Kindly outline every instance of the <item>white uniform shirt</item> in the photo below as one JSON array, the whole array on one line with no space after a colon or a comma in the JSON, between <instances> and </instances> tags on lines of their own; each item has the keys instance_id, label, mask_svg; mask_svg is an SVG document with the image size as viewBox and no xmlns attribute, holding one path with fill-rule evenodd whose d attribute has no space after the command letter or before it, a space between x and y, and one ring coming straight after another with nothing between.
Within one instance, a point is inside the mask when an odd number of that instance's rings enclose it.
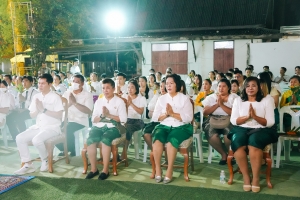
<instances>
[{"instance_id":1,"label":"white uniform shirt","mask_svg":"<svg viewBox=\"0 0 300 200\"><path fill-rule=\"evenodd\" d=\"M96 82L92 82L91 81L91 86L90 85L88 85L88 91L91 91L91 88L92 85L93 87L96 91L97 92L93 91L92 94L93 95L100 95L102 92L102 83L97 81Z\"/></svg>"},{"instance_id":2,"label":"white uniform shirt","mask_svg":"<svg viewBox=\"0 0 300 200\"><path fill-rule=\"evenodd\" d=\"M126 123L127 119L127 115L126 106L123 100L117 96L115 94L114 97L108 101L103 95L103 97L98 99L95 103L93 112L92 117L92 121L94 121L94 118L97 116L101 117L103 105L104 106L108 109L110 114L115 116L119 116L120 120L120 123L124 125ZM108 128L115 127L112 123L96 122L98 123L93 123L94 126L96 126L100 128L106 125L107 125Z\"/></svg>"},{"instance_id":3,"label":"white uniform shirt","mask_svg":"<svg viewBox=\"0 0 300 200\"><path fill-rule=\"evenodd\" d=\"M73 94L75 98L77 103L85 106L91 110L92 112L93 108L93 98L92 94L84 90L83 89L81 93L76 94L72 91L68 90L63 95L63 97L67 99L69 103L69 98L71 93ZM74 122L80 124L84 126L89 127L89 123L88 119L89 115L85 113L82 112L73 105L68 108L68 121L70 122Z\"/></svg>"},{"instance_id":4,"label":"white uniform shirt","mask_svg":"<svg viewBox=\"0 0 300 200\"><path fill-rule=\"evenodd\" d=\"M79 66L72 66L70 69L70 71L72 74L79 73L81 72Z\"/></svg>"},{"instance_id":5,"label":"white uniform shirt","mask_svg":"<svg viewBox=\"0 0 300 200\"><path fill-rule=\"evenodd\" d=\"M215 91L217 94L218 90L218 86L217 88L218 84L218 81L215 80L213 81L212 82L211 90Z\"/></svg>"},{"instance_id":6,"label":"white uniform shirt","mask_svg":"<svg viewBox=\"0 0 300 200\"><path fill-rule=\"evenodd\" d=\"M121 90L122 94L126 94L128 90L128 85L126 82L124 85L120 87L120 92ZM115 93L117 93L117 84L115 87Z\"/></svg>"},{"instance_id":7,"label":"white uniform shirt","mask_svg":"<svg viewBox=\"0 0 300 200\"><path fill-rule=\"evenodd\" d=\"M14 101L14 97L12 100L9 96L11 95L12 96L9 92L0 92L0 108L10 108L11 106L11 101ZM0 123L4 120L6 119L6 114L2 113L0 113Z\"/></svg>"},{"instance_id":8,"label":"white uniform shirt","mask_svg":"<svg viewBox=\"0 0 300 200\"><path fill-rule=\"evenodd\" d=\"M191 123L194 114L192 105L190 101L190 98L183 94L179 92L178 91L177 95L172 98L169 94L161 95L163 96L159 97L154 110L152 118L152 121L157 122L158 122L158 120L159 116L166 112L166 107L168 102L170 104L172 108L174 113L179 113L181 117L182 121L180 121L170 116L165 119L160 123L163 125L177 127L182 125Z\"/></svg>"},{"instance_id":9,"label":"white uniform shirt","mask_svg":"<svg viewBox=\"0 0 300 200\"><path fill-rule=\"evenodd\" d=\"M283 82L289 82L290 77L288 75L284 75L283 78L286 80ZM277 82L281 79L281 76L277 76L274 80L274 82L278 83ZM280 81L281 82L284 80Z\"/></svg>"},{"instance_id":10,"label":"white uniform shirt","mask_svg":"<svg viewBox=\"0 0 300 200\"><path fill-rule=\"evenodd\" d=\"M157 103L158 99L161 95L162 94L157 93L157 95L156 93L150 101L148 105L148 110L150 111L154 111L156 103Z\"/></svg>"},{"instance_id":11,"label":"white uniform shirt","mask_svg":"<svg viewBox=\"0 0 300 200\"><path fill-rule=\"evenodd\" d=\"M216 104L217 104L217 100L218 98L217 94L212 94L208 96L202 101L202 103L204 107L206 106L210 106L210 107ZM224 105L230 108L232 108L233 103L235 98L238 97L236 94L229 94L227 102L224 102ZM219 107L211 114L214 115L229 115L220 107Z\"/></svg>"},{"instance_id":12,"label":"white uniform shirt","mask_svg":"<svg viewBox=\"0 0 300 200\"><path fill-rule=\"evenodd\" d=\"M53 84L53 88L54 87L56 91L55 92L60 95L63 95L67 89L64 84L60 84L56 86Z\"/></svg>"},{"instance_id":13,"label":"white uniform shirt","mask_svg":"<svg viewBox=\"0 0 300 200\"><path fill-rule=\"evenodd\" d=\"M19 107L19 100L18 91L16 87L12 85L8 86L7 85L7 89L9 93L13 95L14 99L14 103L11 102L11 107L13 104L13 108L10 109L12 110L18 107Z\"/></svg>"},{"instance_id":14,"label":"white uniform shirt","mask_svg":"<svg viewBox=\"0 0 300 200\"><path fill-rule=\"evenodd\" d=\"M63 111L64 109L60 96L58 95L54 92L50 91L49 93L44 96L42 93L39 93L34 96L33 95L32 101L28 109L29 109L30 113L32 113L36 112L37 108L36 107L36 99L39 99L43 104L44 108L50 111L54 111L58 112L59 111ZM60 133L61 131L60 127L62 120L63 119L58 119L45 114L46 113L39 113L37 116L36 121L36 125L31 126L30 129L35 129L39 128L45 130L45 129L49 130L49 129Z\"/></svg>"},{"instance_id":15,"label":"white uniform shirt","mask_svg":"<svg viewBox=\"0 0 300 200\"><path fill-rule=\"evenodd\" d=\"M143 108L147 106L147 103L146 98L140 95L136 95L138 96L134 99L132 99L132 103L139 108L140 108L144 107ZM128 109L128 118L133 119L141 119L142 117L142 115L141 115L135 111L133 107L131 106L129 106ZM123 95L122 97L128 100L128 95ZM145 114L147 113L142 113Z\"/></svg>"},{"instance_id":16,"label":"white uniform shirt","mask_svg":"<svg viewBox=\"0 0 300 200\"><path fill-rule=\"evenodd\" d=\"M269 94L268 96L264 98L259 102L251 102L247 101L243 102L241 98L239 97L236 98L233 105L232 110L231 116L230 120L233 125L237 125L236 121L238 117L246 116L249 115L249 111L250 103L251 103L255 111L255 113L258 117L265 118L267 121L267 125L263 126L260 124L255 120L251 118L248 120L243 124L242 124L238 126L244 127L255 128L259 128L270 127L274 125L275 122L274 113L275 104L274 106L274 100Z\"/></svg>"},{"instance_id":17,"label":"white uniform shirt","mask_svg":"<svg viewBox=\"0 0 300 200\"><path fill-rule=\"evenodd\" d=\"M25 109L28 109L32 101L33 96L38 93L39 93L34 87L30 87L29 89L24 91L22 94L22 95L25 99Z\"/></svg>"}]
</instances>

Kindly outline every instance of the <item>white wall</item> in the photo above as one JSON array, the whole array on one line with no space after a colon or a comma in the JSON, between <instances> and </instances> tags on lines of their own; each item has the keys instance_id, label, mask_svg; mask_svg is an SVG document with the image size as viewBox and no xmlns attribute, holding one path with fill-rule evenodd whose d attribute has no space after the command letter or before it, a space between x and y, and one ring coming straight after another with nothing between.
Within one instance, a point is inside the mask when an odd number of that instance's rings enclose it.
<instances>
[{"instance_id":1,"label":"white wall","mask_svg":"<svg viewBox=\"0 0 300 200\"><path fill-rule=\"evenodd\" d=\"M294 70L295 66L300 66L300 41L298 42L273 42L269 43L251 44L250 47L250 63L254 65L257 70L257 68L262 69L264 65L268 65L273 73L274 77L278 76L279 74L280 67L286 67L287 69L286 74L290 76L294 75Z\"/></svg>"},{"instance_id":2,"label":"white wall","mask_svg":"<svg viewBox=\"0 0 300 200\"><path fill-rule=\"evenodd\" d=\"M188 42L188 72L191 70L195 70L195 72L201 74L203 78L207 78L208 73L213 70L214 64L214 56L213 54L214 40L194 40L194 44L196 57L196 62L195 62L193 50L192 41L184 40L179 41L147 42L142 42L142 48L143 54L145 58L145 63L142 64L142 75L148 75L148 73L151 68L151 43L167 43ZM234 67L239 67L243 72L247 65L247 44L251 44L251 40L234 40ZM255 43L258 43L262 41L257 39L252 41ZM183 80L185 80L187 76L185 75L181 75ZM161 72L164 73L166 72Z\"/></svg>"}]
</instances>

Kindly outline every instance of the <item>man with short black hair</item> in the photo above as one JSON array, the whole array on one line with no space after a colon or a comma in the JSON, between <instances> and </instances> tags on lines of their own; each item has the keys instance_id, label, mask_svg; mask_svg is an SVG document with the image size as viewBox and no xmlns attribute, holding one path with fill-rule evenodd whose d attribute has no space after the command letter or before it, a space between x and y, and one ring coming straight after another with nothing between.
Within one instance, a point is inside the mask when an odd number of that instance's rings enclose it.
<instances>
[{"instance_id":1,"label":"man with short black hair","mask_svg":"<svg viewBox=\"0 0 300 200\"><path fill-rule=\"evenodd\" d=\"M234 74L233 78L237 80L239 84L239 89L241 93L244 88L244 84L243 86L244 79L242 71L238 70L237 70L233 72L235 73Z\"/></svg>"},{"instance_id":2,"label":"man with short black hair","mask_svg":"<svg viewBox=\"0 0 300 200\"><path fill-rule=\"evenodd\" d=\"M26 130L25 120L30 119L30 115L28 109L31 103L34 96L38 93L39 93L33 86L33 80L32 76L24 76L23 79L22 83L24 90L22 93L19 93L19 101L21 106L22 107L12 111L7 117L7 125L14 140L18 134Z\"/></svg>"},{"instance_id":3,"label":"man with short black hair","mask_svg":"<svg viewBox=\"0 0 300 200\"><path fill-rule=\"evenodd\" d=\"M67 135L67 139L68 151L70 152L70 156L75 156L75 139L74 132L84 128L85 127L89 127L89 117L92 113L93 107L93 97L91 93L83 89L84 83L84 76L77 74L73 78L72 89L74 90L69 90L64 93L62 97L67 98L69 107L68 110L68 116ZM60 145L56 145L61 152L63 152L64 149L62 144L58 144ZM64 153L59 154L64 155Z\"/></svg>"},{"instance_id":4,"label":"man with short black hair","mask_svg":"<svg viewBox=\"0 0 300 200\"><path fill-rule=\"evenodd\" d=\"M251 77L252 75L252 73L251 68L247 67L245 70L245 73L246 77Z\"/></svg>"},{"instance_id":5,"label":"man with short black hair","mask_svg":"<svg viewBox=\"0 0 300 200\"><path fill-rule=\"evenodd\" d=\"M38 85L39 93L32 97L32 101L29 107L30 115L32 118L36 118L36 124L30 127L25 131L16 136L16 140L17 146L20 156L22 163L25 163L22 168L21 168L13 173L21 175L34 172L36 170L32 163L28 146L28 142L32 142L33 146L37 148L42 163L39 171L48 171L48 152L44 142L52 137L57 136L61 134L61 130L62 116L64 109L60 96L55 93L51 91L51 86L53 82L53 77L49 74L44 74L39 77Z\"/></svg>"},{"instance_id":6,"label":"man with short black hair","mask_svg":"<svg viewBox=\"0 0 300 200\"><path fill-rule=\"evenodd\" d=\"M117 78L115 82L116 83L116 87L115 92L117 95L121 95L126 93L127 92L128 84L124 83L126 82L126 76L127 78L126 74L120 72L120 73L117 74Z\"/></svg>"},{"instance_id":7,"label":"man with short black hair","mask_svg":"<svg viewBox=\"0 0 300 200\"><path fill-rule=\"evenodd\" d=\"M285 75L285 74L287 70L285 67L281 67L280 70L280 76L277 76L274 80L274 82L279 83L283 82L281 81L288 82L289 82L289 78L291 78L287 75Z\"/></svg>"},{"instance_id":8,"label":"man with short black hair","mask_svg":"<svg viewBox=\"0 0 300 200\"><path fill-rule=\"evenodd\" d=\"M256 77L257 77L258 74L255 72L254 71L254 66L252 65L248 65L248 68L252 69L251 70L251 76Z\"/></svg>"},{"instance_id":9,"label":"man with short black hair","mask_svg":"<svg viewBox=\"0 0 300 200\"><path fill-rule=\"evenodd\" d=\"M115 83L110 79L104 79L102 82L102 88L104 96L101 97L96 101L92 116L93 126L89 134L87 141L87 149L88 157L90 161L91 165L91 171L87 174L86 179L91 179L99 174L97 167L97 147L100 142L101 144L101 149L103 161L103 168L101 173L98 178L100 180L104 180L108 178L109 174L109 166L111 151L111 145L113 140L119 137L126 132L124 125L127 121L127 117L126 106L123 100L114 94L115 88Z\"/></svg>"},{"instance_id":10,"label":"man with short black hair","mask_svg":"<svg viewBox=\"0 0 300 200\"><path fill-rule=\"evenodd\" d=\"M81 73L81 71L79 65L79 59L75 58L73 64L74 65L70 68L70 72L74 75L76 73Z\"/></svg>"},{"instance_id":11,"label":"man with short black hair","mask_svg":"<svg viewBox=\"0 0 300 200\"><path fill-rule=\"evenodd\" d=\"M39 70L38 73L39 76L45 74L46 73L51 74L51 69L48 67L47 66L46 62L42 61L44 62L41 63L42 65Z\"/></svg>"},{"instance_id":12,"label":"man with short black hair","mask_svg":"<svg viewBox=\"0 0 300 200\"><path fill-rule=\"evenodd\" d=\"M264 66L263 69L264 72L268 72L269 70L269 66Z\"/></svg>"},{"instance_id":13,"label":"man with short black hair","mask_svg":"<svg viewBox=\"0 0 300 200\"><path fill-rule=\"evenodd\" d=\"M296 66L295 69L295 75L300 76L300 66Z\"/></svg>"}]
</instances>

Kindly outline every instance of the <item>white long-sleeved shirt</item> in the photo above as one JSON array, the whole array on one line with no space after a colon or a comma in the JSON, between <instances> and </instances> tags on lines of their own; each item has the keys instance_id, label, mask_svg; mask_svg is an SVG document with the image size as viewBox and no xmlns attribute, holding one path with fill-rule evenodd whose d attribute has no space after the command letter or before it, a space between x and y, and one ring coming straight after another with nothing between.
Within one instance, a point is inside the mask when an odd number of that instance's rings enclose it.
<instances>
[{"instance_id":1,"label":"white long-sleeved shirt","mask_svg":"<svg viewBox=\"0 0 300 200\"><path fill-rule=\"evenodd\" d=\"M212 94L208 96L202 101L202 103L204 107L206 106L210 106L210 107L216 104L217 104L217 100L218 98L217 94ZM235 98L238 97L236 94L230 94L228 97L228 98L227 102L224 102L224 105L230 108L232 108L233 103ZM220 107L219 107L211 114L214 115L229 115Z\"/></svg>"},{"instance_id":2,"label":"white long-sleeved shirt","mask_svg":"<svg viewBox=\"0 0 300 200\"><path fill-rule=\"evenodd\" d=\"M163 125L175 127L190 123L193 119L193 109L189 97L183 94L178 92L177 95L172 98L169 94L166 94L160 97L159 98L157 102L153 113L152 120L152 121L157 122L158 122L158 120L159 116L166 112L167 103L169 103L170 104L172 108L174 113L179 113L181 117L182 121L180 121L170 116L163 120L161 123Z\"/></svg>"},{"instance_id":3,"label":"white long-sleeved shirt","mask_svg":"<svg viewBox=\"0 0 300 200\"><path fill-rule=\"evenodd\" d=\"M238 126L249 128L262 128L269 127L273 126L275 122L274 113L275 104L274 103L274 99L269 95L268 95L259 102L255 101L256 102L251 102L247 101L243 102L241 98L239 97L236 98L233 105L232 110L231 116L230 120L233 125L237 125L236 121L238 117L246 116L250 114L249 113L250 103L251 103L255 111L255 114L259 117L264 118L267 120L267 124L268 125L264 126L260 124L255 120L251 118L244 123Z\"/></svg>"},{"instance_id":4,"label":"white long-sleeved shirt","mask_svg":"<svg viewBox=\"0 0 300 200\"><path fill-rule=\"evenodd\" d=\"M92 117L92 121L94 121L94 118L97 116L101 117L103 106L104 106L108 109L110 114L115 116L119 116L120 120L120 123L124 125L127 121L127 117L126 106L123 100L117 96L115 95L113 98L108 101L104 96L98 99L95 103L93 112ZM106 125L107 125L108 128L116 127L111 123L100 122L96 123L93 123L93 125L98 127L100 128Z\"/></svg>"}]
</instances>

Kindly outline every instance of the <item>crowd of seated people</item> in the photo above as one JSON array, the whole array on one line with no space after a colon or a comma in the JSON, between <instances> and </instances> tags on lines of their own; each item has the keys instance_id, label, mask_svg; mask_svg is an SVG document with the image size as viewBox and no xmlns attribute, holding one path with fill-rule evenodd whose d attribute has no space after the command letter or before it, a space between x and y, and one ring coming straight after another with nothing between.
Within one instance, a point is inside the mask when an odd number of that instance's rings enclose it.
<instances>
[{"instance_id":1,"label":"crowd of seated people","mask_svg":"<svg viewBox=\"0 0 300 200\"><path fill-rule=\"evenodd\" d=\"M74 132L84 128L90 128L89 135L86 142L88 155L91 165L91 170L85 178L90 179L98 175L102 181L109 176L109 164L112 141L122 134L126 134L126 148L134 132L142 130L142 137L153 152L156 170L155 181L169 183L173 176L173 165L179 144L193 135L193 117L199 123L199 113L192 107L191 98L195 107L202 107L204 118L202 126L208 143L221 155L220 165L227 164L227 157L230 146L234 152L234 156L236 160L232 160L232 164L238 163L244 177L244 191L259 191L259 180L258 173L262 160L262 149L268 144L276 142L277 138L273 133L275 129L274 124L278 124L279 118L278 106L300 105L299 93L300 81L300 66L295 67L295 75L290 78L286 75L286 68L282 67L279 75L274 80L268 66L264 66L263 72L256 74L250 64L245 71L245 77L242 71L237 68L231 69L225 73L212 71L204 78L192 69L185 82L168 67L164 75L151 68L149 76L141 76L129 79L126 74L115 70L113 78L108 78L103 73L100 78L95 71L90 74L89 80L79 73L53 71L43 74L36 80L31 76L17 76L5 75L1 76L0 89L0 127L6 124L12 137L16 141L23 167L14 173L19 175L31 173L37 170L33 167L27 142L31 142L38 150L42 162L40 171L48 171L47 158L48 156L44 142L51 137L61 134L60 126L62 122L63 105L60 97L66 98L68 103L67 148L71 156L75 156L75 141ZM97 168L96 150L98 143L102 143L103 168L100 174ZM163 148L166 143L168 168L164 178L160 166ZM251 184L246 164L246 153L248 149L253 173L253 179ZM291 116L285 113L284 120L285 131L290 130ZM289 82L291 88L283 93L279 86L279 82ZM36 117L36 123L30 127L26 127L25 120ZM143 120L144 116L151 120L145 125ZM56 145L63 155L63 145ZM259 133L266 137L256 137ZM122 159L124 155L117 159Z\"/></svg>"}]
</instances>

